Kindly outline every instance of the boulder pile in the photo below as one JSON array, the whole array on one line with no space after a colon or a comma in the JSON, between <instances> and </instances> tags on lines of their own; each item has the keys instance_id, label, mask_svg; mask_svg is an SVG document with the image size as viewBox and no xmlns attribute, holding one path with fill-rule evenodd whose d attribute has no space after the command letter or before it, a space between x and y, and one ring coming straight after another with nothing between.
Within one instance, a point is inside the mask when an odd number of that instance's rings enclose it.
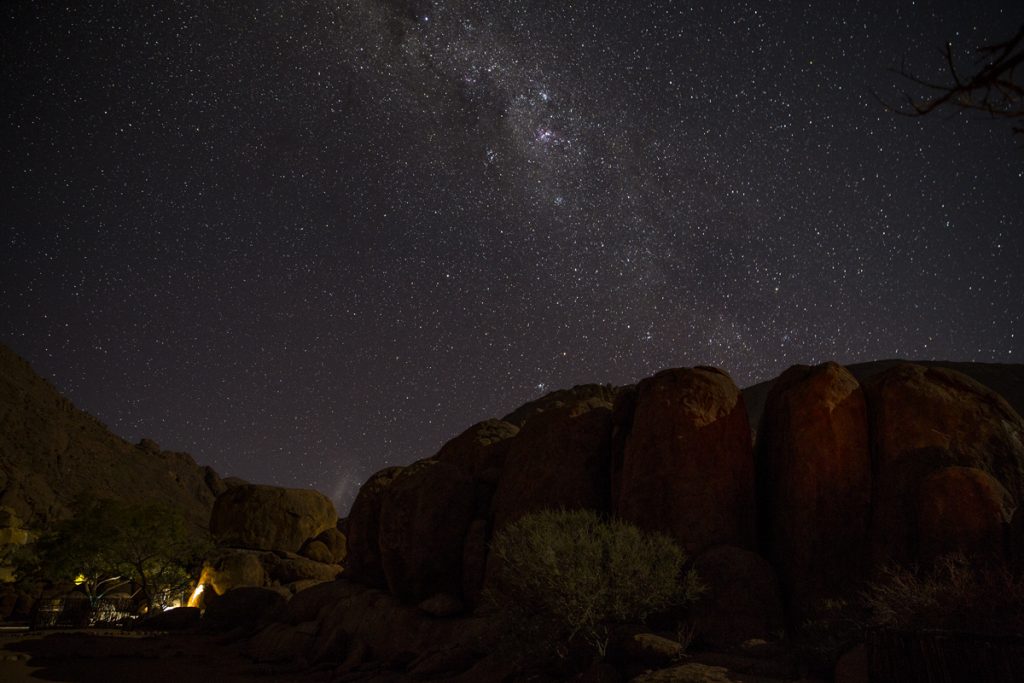
<instances>
[{"instance_id":1,"label":"boulder pile","mask_svg":"<svg viewBox=\"0 0 1024 683\"><path fill-rule=\"evenodd\" d=\"M210 530L217 547L206 560L200 579L204 605L211 605L228 592L242 588L264 588L288 597L302 589L336 578L341 572L346 553L345 537L337 527L338 519L332 502L317 491L245 484L231 488L216 499L211 516Z\"/></svg>"}]
</instances>

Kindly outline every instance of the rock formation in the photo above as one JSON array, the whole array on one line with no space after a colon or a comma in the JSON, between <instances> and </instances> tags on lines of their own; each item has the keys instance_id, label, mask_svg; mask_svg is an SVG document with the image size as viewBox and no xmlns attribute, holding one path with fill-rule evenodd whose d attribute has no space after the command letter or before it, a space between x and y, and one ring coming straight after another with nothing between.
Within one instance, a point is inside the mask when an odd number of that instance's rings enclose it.
<instances>
[{"instance_id":1,"label":"rock formation","mask_svg":"<svg viewBox=\"0 0 1024 683\"><path fill-rule=\"evenodd\" d=\"M370 586L383 587L388 585L381 560L379 539L381 506L385 492L403 468L399 467L390 467L375 473L361 487L354 501L346 521L348 554L346 565L346 577Z\"/></svg>"},{"instance_id":2,"label":"rock formation","mask_svg":"<svg viewBox=\"0 0 1024 683\"><path fill-rule=\"evenodd\" d=\"M306 540L336 526L337 515L330 500L317 491L258 485L244 485L230 489L218 497L213 507L209 523L210 531L215 541L220 545L242 548L297 552Z\"/></svg>"},{"instance_id":3,"label":"rock formation","mask_svg":"<svg viewBox=\"0 0 1024 683\"><path fill-rule=\"evenodd\" d=\"M928 564L943 555L962 554L977 563L999 563L1009 554L1005 534L1016 511L1016 503L1011 495L998 480L980 469L954 466L938 470L929 475L919 487L916 536L919 542L919 559Z\"/></svg>"},{"instance_id":4,"label":"rock formation","mask_svg":"<svg viewBox=\"0 0 1024 683\"><path fill-rule=\"evenodd\" d=\"M835 362L815 367L793 366L776 381L767 399L757 439L757 471L761 547L776 568L797 624L818 601L843 596L855 591L867 568L867 530L871 498L871 466L866 405L862 389L855 378Z\"/></svg>"},{"instance_id":5,"label":"rock formation","mask_svg":"<svg viewBox=\"0 0 1024 683\"><path fill-rule=\"evenodd\" d=\"M382 566L389 588L393 594L406 601L419 601L440 593L461 596L463 544L476 507L475 488L469 476L455 465L431 459L413 464L403 469L383 492L379 521L379 547Z\"/></svg>"},{"instance_id":6,"label":"rock formation","mask_svg":"<svg viewBox=\"0 0 1024 683\"><path fill-rule=\"evenodd\" d=\"M609 510L609 482L611 419L611 404L593 399L550 408L533 416L515 438L506 442L508 454L493 499L493 521L495 530L500 530L533 510L557 508L589 508L603 513Z\"/></svg>"},{"instance_id":7,"label":"rock formation","mask_svg":"<svg viewBox=\"0 0 1024 683\"><path fill-rule=\"evenodd\" d=\"M48 383L33 372L29 364L7 347L0 345L0 505L10 507L28 528L38 529L68 515L71 503L84 492L98 498L111 498L136 503L158 503L182 511L191 523L206 527L214 499L228 487L211 468L198 466L189 454L164 451L148 438L133 446L113 434L95 418L77 409Z\"/></svg>"},{"instance_id":8,"label":"rock formation","mask_svg":"<svg viewBox=\"0 0 1024 683\"><path fill-rule=\"evenodd\" d=\"M646 529L668 533L693 555L710 546L726 544L754 547L754 465L747 416L741 394L727 374L712 368L666 370L638 383L631 428L626 437L615 512L624 519Z\"/></svg>"},{"instance_id":9,"label":"rock formation","mask_svg":"<svg viewBox=\"0 0 1024 683\"><path fill-rule=\"evenodd\" d=\"M952 466L974 468L991 476L1008 491L1014 507L1024 496L1024 421L1001 396L956 371L910 364L901 364L873 377L865 383L874 465L872 527L873 558L876 563L891 560L907 564L918 560L917 512L924 482L933 472Z\"/></svg>"},{"instance_id":10,"label":"rock formation","mask_svg":"<svg viewBox=\"0 0 1024 683\"><path fill-rule=\"evenodd\" d=\"M321 582L335 579L342 571L346 543L344 535L337 529L337 516L330 501L319 492L257 485L243 485L231 489L220 496L213 507L210 523L211 533L219 546L206 560L198 583L204 587L205 603L212 604L219 597L242 588L268 588L287 596Z\"/></svg>"},{"instance_id":11,"label":"rock formation","mask_svg":"<svg viewBox=\"0 0 1024 683\"><path fill-rule=\"evenodd\" d=\"M247 528L255 513L247 508L259 495L271 495L252 486L219 499L212 526L220 539L249 544L249 548L221 548L209 561L203 580L209 584L213 609L210 626L254 633L246 646L251 658L266 663L299 661L334 667L339 678L395 674L396 679L500 680L522 665L503 656L495 646L504 636L479 602L481 590L493 575L487 549L495 532L531 511L552 507L589 508L669 534L691 553L694 569L708 590L687 615L694 625L695 644L731 652L716 661L737 662L749 674L793 676L792 662L757 662L750 657L779 650L774 642L787 629L814 615L816 601L831 597L848 597L884 558L927 563L951 551L965 552L996 566L1022 553L1020 515L1015 513L1024 483L1021 418L998 396L957 373L902 364L872 377L865 388L843 366L792 367L772 384L765 397L755 456L743 397L727 375L713 368L667 370L628 388L579 387L534 401L504 418L475 424L443 446L435 456L374 474L361 489L347 520L334 524L333 516L284 536L269 519ZM665 637L622 626L628 638L614 646L614 665L606 661L588 673L673 680L683 674L731 680L731 671L699 661L669 669L683 645ZM283 511L288 505L251 504L293 522L304 516Z\"/></svg>"},{"instance_id":12,"label":"rock formation","mask_svg":"<svg viewBox=\"0 0 1024 683\"><path fill-rule=\"evenodd\" d=\"M502 445L506 440L516 435L519 430L517 426L503 420L489 419L476 424L445 444L434 458L440 461L455 465L470 475L476 475L491 469L501 470L507 450Z\"/></svg>"}]
</instances>

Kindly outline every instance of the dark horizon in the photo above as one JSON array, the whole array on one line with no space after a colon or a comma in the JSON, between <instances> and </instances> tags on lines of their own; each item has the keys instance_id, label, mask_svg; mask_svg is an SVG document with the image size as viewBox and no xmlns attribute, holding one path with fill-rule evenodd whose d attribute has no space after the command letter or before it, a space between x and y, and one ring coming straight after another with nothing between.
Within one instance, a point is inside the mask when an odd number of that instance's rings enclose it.
<instances>
[{"instance_id":1,"label":"dark horizon","mask_svg":"<svg viewBox=\"0 0 1024 683\"><path fill-rule=\"evenodd\" d=\"M147 436L227 475L262 483L320 489L343 509L374 470L423 457L476 421L503 414L549 391L584 383L630 384L663 368L710 364L727 370L741 388L769 379L793 363L858 362L892 358L1015 363L1024 355L1019 329L1024 310L1023 155L1010 126L963 115L904 119L883 110L872 93L896 100L907 85L887 70L903 65L928 78L942 78L941 46L950 40L959 51L1007 38L1024 20L1019 3L937 3L925 11L909 3L784 3L762 10L716 5L587 3L583 8L536 2L308 2L273 6L246 2L194 11L190 3L48 6L13 1L3 8L3 245L0 251L0 338L76 404L131 442Z\"/></svg>"}]
</instances>

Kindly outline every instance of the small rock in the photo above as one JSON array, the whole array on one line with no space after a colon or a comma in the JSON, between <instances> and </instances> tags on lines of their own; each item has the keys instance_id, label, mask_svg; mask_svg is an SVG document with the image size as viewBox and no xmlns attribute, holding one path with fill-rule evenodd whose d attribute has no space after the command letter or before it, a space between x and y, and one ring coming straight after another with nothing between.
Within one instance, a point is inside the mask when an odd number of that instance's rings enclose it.
<instances>
[{"instance_id":1,"label":"small rock","mask_svg":"<svg viewBox=\"0 0 1024 683\"><path fill-rule=\"evenodd\" d=\"M628 638L623 645L623 651L628 658L640 661L651 666L667 666L682 656L684 649L681 644L673 640L649 633L637 633Z\"/></svg>"},{"instance_id":2,"label":"small rock","mask_svg":"<svg viewBox=\"0 0 1024 683\"><path fill-rule=\"evenodd\" d=\"M690 663L679 666L646 673L632 679L630 683L737 683L738 679L731 677L729 670L723 667L712 666L695 663Z\"/></svg>"},{"instance_id":3,"label":"small rock","mask_svg":"<svg viewBox=\"0 0 1024 683\"><path fill-rule=\"evenodd\" d=\"M463 612L465 608L461 600L451 594L441 593L433 596L419 603L418 608L422 611L435 617L441 618L454 616Z\"/></svg>"}]
</instances>

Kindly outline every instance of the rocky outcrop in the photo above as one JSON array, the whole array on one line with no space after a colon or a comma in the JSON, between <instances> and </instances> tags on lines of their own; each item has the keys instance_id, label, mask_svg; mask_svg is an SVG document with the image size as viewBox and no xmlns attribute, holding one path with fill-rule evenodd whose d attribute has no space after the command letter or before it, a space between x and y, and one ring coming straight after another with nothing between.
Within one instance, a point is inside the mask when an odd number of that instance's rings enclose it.
<instances>
[{"instance_id":1,"label":"rocky outcrop","mask_svg":"<svg viewBox=\"0 0 1024 683\"><path fill-rule=\"evenodd\" d=\"M694 609L698 638L707 645L729 649L751 639L771 639L785 628L784 610L775 573L770 564L755 552L732 546L719 546L705 551L694 560L693 568L707 589Z\"/></svg>"},{"instance_id":2,"label":"rocky outcrop","mask_svg":"<svg viewBox=\"0 0 1024 683\"><path fill-rule=\"evenodd\" d=\"M219 548L211 553L205 562L198 583L204 586L205 590L219 596L241 588L267 588L276 590L283 595L290 595L317 583L334 580L342 573L341 565L318 561L298 555L281 551L262 551L234 548Z\"/></svg>"},{"instance_id":3,"label":"rocky outcrop","mask_svg":"<svg viewBox=\"0 0 1024 683\"><path fill-rule=\"evenodd\" d=\"M590 403L596 406L612 405L621 389L610 385L587 384L574 386L570 389L556 390L545 395L540 398L522 405L501 419L520 428L532 417L546 411L580 403Z\"/></svg>"},{"instance_id":4,"label":"rocky outcrop","mask_svg":"<svg viewBox=\"0 0 1024 683\"><path fill-rule=\"evenodd\" d=\"M518 433L519 428L511 423L496 419L488 419L474 425L458 436L444 444L435 457L436 460L454 465L470 475L475 475L492 468L500 470L507 454L506 441Z\"/></svg>"},{"instance_id":5,"label":"rocky outcrop","mask_svg":"<svg viewBox=\"0 0 1024 683\"><path fill-rule=\"evenodd\" d=\"M217 543L224 546L262 550L298 551L308 539L336 526L337 515L330 500L317 491L258 485L245 485L231 488L216 499L210 519L210 531Z\"/></svg>"},{"instance_id":6,"label":"rocky outcrop","mask_svg":"<svg viewBox=\"0 0 1024 683\"><path fill-rule=\"evenodd\" d=\"M547 508L585 508L607 513L609 509L609 483L611 420L611 404L589 401L553 407L534 415L515 438L508 442L508 454L493 500L493 521L496 532L528 513Z\"/></svg>"},{"instance_id":7,"label":"rocky outcrop","mask_svg":"<svg viewBox=\"0 0 1024 683\"><path fill-rule=\"evenodd\" d=\"M346 577L373 587L385 587L387 583L381 560L379 541L379 535L381 507L385 492L403 468L399 467L390 467L375 473L363 484L353 503L345 524L347 544Z\"/></svg>"},{"instance_id":8,"label":"rocky outcrop","mask_svg":"<svg viewBox=\"0 0 1024 683\"><path fill-rule=\"evenodd\" d=\"M295 595L281 611L272 627L273 638L265 642L290 642L293 649L290 658L313 662L346 660L355 646L362 649L361 657L386 660L415 653L421 655L465 648L479 650L483 642L493 640L494 625L483 619L453 619L432 617L414 606L404 605L394 597L384 592L342 579L333 582L321 584ZM295 637L303 632L311 637Z\"/></svg>"},{"instance_id":9,"label":"rocky outcrop","mask_svg":"<svg viewBox=\"0 0 1024 683\"><path fill-rule=\"evenodd\" d=\"M752 547L754 538L754 467L750 433L744 404L738 389L726 374L714 368L665 370L639 383L630 432L625 442L617 507L618 515L642 528L666 533L674 538L692 554L714 545L729 544Z\"/></svg>"},{"instance_id":10,"label":"rocky outcrop","mask_svg":"<svg viewBox=\"0 0 1024 683\"><path fill-rule=\"evenodd\" d=\"M347 540L344 534L339 528L335 527L321 532L314 540L323 544L329 553L332 562L337 563L343 563L347 555Z\"/></svg>"},{"instance_id":11,"label":"rocky outcrop","mask_svg":"<svg viewBox=\"0 0 1024 683\"><path fill-rule=\"evenodd\" d=\"M947 467L930 474L921 485L918 498L917 521L917 537L920 543L919 555L922 562L929 563L942 556L957 553L970 558L974 563L999 563L1007 557L1009 549L1005 541L1016 506L1012 496L995 478L979 469L963 467Z\"/></svg>"},{"instance_id":12,"label":"rocky outcrop","mask_svg":"<svg viewBox=\"0 0 1024 683\"><path fill-rule=\"evenodd\" d=\"M962 374L953 371L903 363L873 378L865 384L875 468L872 520L873 560L878 563L888 560L909 564L919 559L916 517L922 485L931 474L943 468L953 466L973 468L991 476L1008 491L1015 505L1024 497L1024 421L1000 396Z\"/></svg>"},{"instance_id":13,"label":"rocky outcrop","mask_svg":"<svg viewBox=\"0 0 1024 683\"><path fill-rule=\"evenodd\" d=\"M813 367L793 366L776 381L768 397L757 440L757 475L759 499L760 546L777 571L796 623L800 623L814 605L824 599L843 596L855 591L867 568L867 530L871 498L871 468L866 405L862 389L856 379L835 362Z\"/></svg>"},{"instance_id":14,"label":"rocky outcrop","mask_svg":"<svg viewBox=\"0 0 1024 683\"><path fill-rule=\"evenodd\" d=\"M206 527L215 497L224 490L224 484L212 469L200 466L187 454L161 450L155 442L146 438L135 446L116 436L92 416L77 409L9 348L0 344L0 506L8 506L23 520L27 528L40 529L70 514L70 503L83 494L141 504L159 504L181 511L195 528Z\"/></svg>"},{"instance_id":15,"label":"rocky outcrop","mask_svg":"<svg viewBox=\"0 0 1024 683\"><path fill-rule=\"evenodd\" d=\"M237 629L250 633L254 633L266 624L272 617L283 609L286 599L278 592L270 589L257 587L243 587L229 592L208 602L202 620L203 630L216 632L231 631Z\"/></svg>"},{"instance_id":16,"label":"rocky outcrop","mask_svg":"<svg viewBox=\"0 0 1024 683\"><path fill-rule=\"evenodd\" d=\"M390 591L404 601L419 601L438 593L461 595L462 581L463 544L476 508L476 496L473 481L464 471L454 465L432 459L416 463L400 471L383 493L379 525L379 547L382 566Z\"/></svg>"},{"instance_id":17,"label":"rocky outcrop","mask_svg":"<svg viewBox=\"0 0 1024 683\"><path fill-rule=\"evenodd\" d=\"M942 361L881 360L847 365L846 369L863 385L866 381L895 367L909 362L921 366L931 368L944 368L967 376L1003 397L1018 414L1024 415L1024 365ZM757 431L769 390L778 378L776 378L742 389L752 430Z\"/></svg>"}]
</instances>

